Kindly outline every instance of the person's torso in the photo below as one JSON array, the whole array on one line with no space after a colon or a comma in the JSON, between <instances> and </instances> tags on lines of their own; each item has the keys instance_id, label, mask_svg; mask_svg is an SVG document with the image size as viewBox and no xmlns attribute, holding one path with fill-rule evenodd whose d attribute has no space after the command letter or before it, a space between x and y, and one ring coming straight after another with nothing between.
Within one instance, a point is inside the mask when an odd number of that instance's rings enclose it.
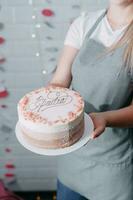
<instances>
[{"instance_id":1,"label":"person's torso","mask_svg":"<svg viewBox=\"0 0 133 200\"><path fill-rule=\"evenodd\" d=\"M130 105L133 95L133 91L131 85L131 72L126 70L125 66L123 66L123 59L122 59L125 46L119 48L112 53L106 54L101 56L105 49L104 45L90 38L91 33L93 33L93 29L97 27L98 21L93 28L87 35L84 42L82 47L79 52L72 66L72 89L80 93L84 99L85 103L85 113L100 112L112 110L116 110ZM72 153L75 156L82 157L91 159L98 162L119 163L131 158L132 152L133 134L132 136L133 128L114 128L108 127L101 136L94 140L89 142L84 146L78 150Z\"/></svg>"}]
</instances>

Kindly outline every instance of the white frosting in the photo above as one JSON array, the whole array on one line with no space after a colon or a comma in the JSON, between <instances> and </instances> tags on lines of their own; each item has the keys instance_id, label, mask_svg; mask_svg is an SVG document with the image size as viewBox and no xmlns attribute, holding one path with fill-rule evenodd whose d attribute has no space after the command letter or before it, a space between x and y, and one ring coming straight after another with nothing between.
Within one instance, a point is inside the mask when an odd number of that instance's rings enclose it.
<instances>
[{"instance_id":1,"label":"white frosting","mask_svg":"<svg viewBox=\"0 0 133 200\"><path fill-rule=\"evenodd\" d=\"M59 131L65 131L70 129L74 127L79 124L79 122L83 119L84 109L84 102L81 96L76 92L72 90L65 88L57 87L53 86L55 87L51 87L48 89L44 88L31 92L23 97L20 101L18 105L18 111L19 121L20 125L27 129L31 131L37 132L45 134L46 133L55 133ZM32 113L40 117L42 119L35 120L37 119L32 120L32 118L30 118L28 113ZM74 117L69 117L69 113L71 116L71 112L74 113ZM45 119L49 122L44 124L43 119ZM27 98L27 101L24 105L23 101ZM59 120L59 122L54 123L56 122L54 121Z\"/></svg>"}]
</instances>

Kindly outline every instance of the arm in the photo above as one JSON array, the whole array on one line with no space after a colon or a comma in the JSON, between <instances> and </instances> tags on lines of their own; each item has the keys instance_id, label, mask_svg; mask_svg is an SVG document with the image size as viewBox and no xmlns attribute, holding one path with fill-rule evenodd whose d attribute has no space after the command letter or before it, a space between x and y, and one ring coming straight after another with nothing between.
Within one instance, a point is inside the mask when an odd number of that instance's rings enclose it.
<instances>
[{"instance_id":1,"label":"arm","mask_svg":"<svg viewBox=\"0 0 133 200\"><path fill-rule=\"evenodd\" d=\"M91 113L89 114L92 119L93 120L95 129L94 130L92 134L92 138L95 138L102 134L104 131L106 127L133 127L133 104L132 104L128 106L127 107L112 111L109 111L97 113Z\"/></svg>"},{"instance_id":2,"label":"arm","mask_svg":"<svg viewBox=\"0 0 133 200\"><path fill-rule=\"evenodd\" d=\"M117 111L113 111L103 112L103 116L106 118L107 122L107 126L109 127L113 126L114 127L133 127L133 104L129 106L118 110Z\"/></svg>"},{"instance_id":3,"label":"arm","mask_svg":"<svg viewBox=\"0 0 133 200\"><path fill-rule=\"evenodd\" d=\"M76 56L80 48L82 41L83 24L84 18L83 16L80 16L76 18L70 26L65 37L64 43L64 47L62 50L58 61L56 70L52 79L49 84L57 85L59 86L66 87L70 87L71 82L72 78L71 71L71 67Z\"/></svg>"},{"instance_id":4,"label":"arm","mask_svg":"<svg viewBox=\"0 0 133 200\"><path fill-rule=\"evenodd\" d=\"M49 83L48 86L51 85L53 85L65 87L69 88L71 83L72 78L71 71L71 67L73 63L74 59L76 56L79 50L76 48L66 45L64 45L64 47L61 53L59 60L57 64L57 67L52 79Z\"/></svg>"}]
</instances>

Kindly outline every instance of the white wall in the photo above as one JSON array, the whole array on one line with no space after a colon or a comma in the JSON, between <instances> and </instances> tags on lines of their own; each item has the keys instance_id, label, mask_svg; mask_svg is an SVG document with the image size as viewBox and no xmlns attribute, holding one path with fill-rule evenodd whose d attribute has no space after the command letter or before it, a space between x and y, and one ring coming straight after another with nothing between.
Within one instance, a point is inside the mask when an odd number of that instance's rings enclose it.
<instances>
[{"instance_id":1,"label":"white wall","mask_svg":"<svg viewBox=\"0 0 133 200\"><path fill-rule=\"evenodd\" d=\"M82 10L86 10L84 11L88 10L92 11L93 10L101 9L107 7L109 0L85 0L81 1L82 6Z\"/></svg>"}]
</instances>

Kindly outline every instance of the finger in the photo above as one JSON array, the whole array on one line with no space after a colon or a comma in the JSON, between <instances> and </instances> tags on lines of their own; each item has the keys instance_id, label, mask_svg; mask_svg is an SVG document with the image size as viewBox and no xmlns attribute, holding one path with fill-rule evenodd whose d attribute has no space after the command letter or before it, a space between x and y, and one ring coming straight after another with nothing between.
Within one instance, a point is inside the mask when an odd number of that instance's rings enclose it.
<instances>
[{"instance_id":1,"label":"finger","mask_svg":"<svg viewBox=\"0 0 133 200\"><path fill-rule=\"evenodd\" d=\"M101 134L104 130L104 128L103 127L99 127L97 128L93 131L93 132L91 136L91 138L94 138L92 139L96 138L101 135Z\"/></svg>"}]
</instances>

